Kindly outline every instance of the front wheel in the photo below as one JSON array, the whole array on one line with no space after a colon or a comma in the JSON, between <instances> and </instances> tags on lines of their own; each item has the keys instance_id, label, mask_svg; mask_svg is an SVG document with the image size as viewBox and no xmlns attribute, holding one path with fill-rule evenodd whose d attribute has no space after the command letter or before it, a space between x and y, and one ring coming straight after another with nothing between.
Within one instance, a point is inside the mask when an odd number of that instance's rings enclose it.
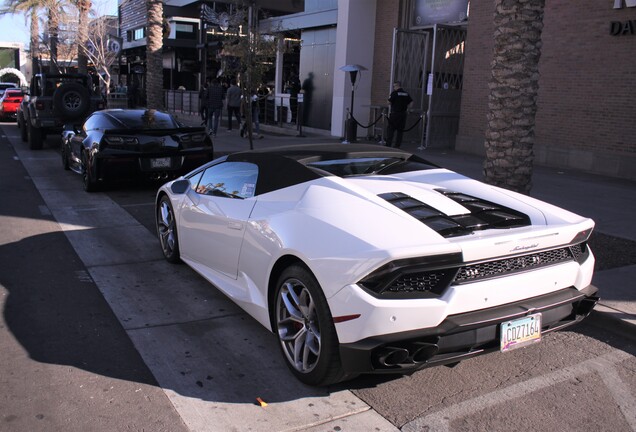
<instances>
[{"instance_id":1,"label":"front wheel","mask_svg":"<svg viewBox=\"0 0 636 432\"><path fill-rule=\"evenodd\" d=\"M326 299L315 277L304 266L292 265L284 271L278 281L276 294L274 323L282 352L289 368L298 379L307 385L322 386L340 382L344 377L340 360L338 339Z\"/></svg>"},{"instance_id":2,"label":"front wheel","mask_svg":"<svg viewBox=\"0 0 636 432\"><path fill-rule=\"evenodd\" d=\"M164 195L161 199L157 208L156 215L156 220L157 234L162 248L163 254L166 260L172 263L176 263L180 262L179 246L176 223L173 207L168 197Z\"/></svg>"}]
</instances>

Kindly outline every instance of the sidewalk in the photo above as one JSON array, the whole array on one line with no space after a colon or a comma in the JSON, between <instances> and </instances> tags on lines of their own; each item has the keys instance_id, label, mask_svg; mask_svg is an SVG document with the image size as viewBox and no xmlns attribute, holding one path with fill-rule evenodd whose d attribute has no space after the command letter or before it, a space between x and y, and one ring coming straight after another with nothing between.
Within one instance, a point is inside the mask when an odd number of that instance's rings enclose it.
<instances>
[{"instance_id":1,"label":"sidewalk","mask_svg":"<svg viewBox=\"0 0 636 432\"><path fill-rule=\"evenodd\" d=\"M600 301L594 311L628 326L636 326L636 228L634 220L636 213L636 182L571 171L566 171L536 165L533 172L533 184L531 196L593 219L597 225L591 240L592 249L598 260L593 282L599 289ZM419 143L405 143L401 146L405 150L415 153L439 165L481 181L483 157L442 149L418 149ZM338 143L343 140L331 136L322 131L304 129L301 138L294 127L279 127L260 124L262 139L254 138L253 149L286 145L320 143ZM227 132L225 114L214 141L215 151L218 155L251 149L249 139L239 137L238 126ZM201 121L198 117L177 113L176 117L185 124L200 127ZM370 142L363 138L358 138L358 142Z\"/></svg>"}]
</instances>

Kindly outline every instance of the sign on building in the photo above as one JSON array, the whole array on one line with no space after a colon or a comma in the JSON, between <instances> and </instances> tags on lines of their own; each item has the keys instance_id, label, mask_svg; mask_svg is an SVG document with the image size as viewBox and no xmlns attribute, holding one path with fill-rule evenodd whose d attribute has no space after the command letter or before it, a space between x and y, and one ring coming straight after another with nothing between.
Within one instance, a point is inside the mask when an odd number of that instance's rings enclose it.
<instances>
[{"instance_id":1,"label":"sign on building","mask_svg":"<svg viewBox=\"0 0 636 432\"><path fill-rule=\"evenodd\" d=\"M415 0L412 14L411 27L415 28L427 26L434 24L443 24L464 21L468 16L468 0Z\"/></svg>"}]
</instances>

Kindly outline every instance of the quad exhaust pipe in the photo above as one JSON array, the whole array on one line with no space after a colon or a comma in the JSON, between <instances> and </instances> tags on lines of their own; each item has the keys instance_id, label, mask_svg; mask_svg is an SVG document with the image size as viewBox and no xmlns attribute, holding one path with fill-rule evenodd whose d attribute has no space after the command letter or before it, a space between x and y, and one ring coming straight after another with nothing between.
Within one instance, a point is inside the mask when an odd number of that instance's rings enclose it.
<instances>
[{"instance_id":1,"label":"quad exhaust pipe","mask_svg":"<svg viewBox=\"0 0 636 432\"><path fill-rule=\"evenodd\" d=\"M414 342L404 347L392 346L386 346L377 351L374 357L376 363L383 367L394 367L403 364L422 363L427 361L436 355L439 349L438 345L434 343L420 342Z\"/></svg>"},{"instance_id":2,"label":"quad exhaust pipe","mask_svg":"<svg viewBox=\"0 0 636 432\"><path fill-rule=\"evenodd\" d=\"M152 173L150 176L151 180L167 180L169 176L170 175L166 172L161 172L163 173Z\"/></svg>"},{"instance_id":3,"label":"quad exhaust pipe","mask_svg":"<svg viewBox=\"0 0 636 432\"><path fill-rule=\"evenodd\" d=\"M381 365L387 367L397 366L398 365L406 362L409 356L409 352L405 348L393 347L384 347L378 352L376 361Z\"/></svg>"}]
</instances>

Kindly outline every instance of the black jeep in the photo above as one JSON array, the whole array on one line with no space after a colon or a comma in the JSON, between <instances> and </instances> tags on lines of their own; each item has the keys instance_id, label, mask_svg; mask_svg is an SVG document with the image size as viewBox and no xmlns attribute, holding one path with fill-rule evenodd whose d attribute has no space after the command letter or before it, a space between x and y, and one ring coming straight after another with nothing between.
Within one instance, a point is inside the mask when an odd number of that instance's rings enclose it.
<instances>
[{"instance_id":1,"label":"black jeep","mask_svg":"<svg viewBox=\"0 0 636 432\"><path fill-rule=\"evenodd\" d=\"M37 74L31 79L29 96L25 97L17 113L17 120L23 142L28 140L30 149L41 149L47 134L54 133L60 133L66 123L81 124L86 117L93 112L105 108L105 103L99 91L93 91L93 83L90 77L84 74Z\"/></svg>"}]
</instances>

